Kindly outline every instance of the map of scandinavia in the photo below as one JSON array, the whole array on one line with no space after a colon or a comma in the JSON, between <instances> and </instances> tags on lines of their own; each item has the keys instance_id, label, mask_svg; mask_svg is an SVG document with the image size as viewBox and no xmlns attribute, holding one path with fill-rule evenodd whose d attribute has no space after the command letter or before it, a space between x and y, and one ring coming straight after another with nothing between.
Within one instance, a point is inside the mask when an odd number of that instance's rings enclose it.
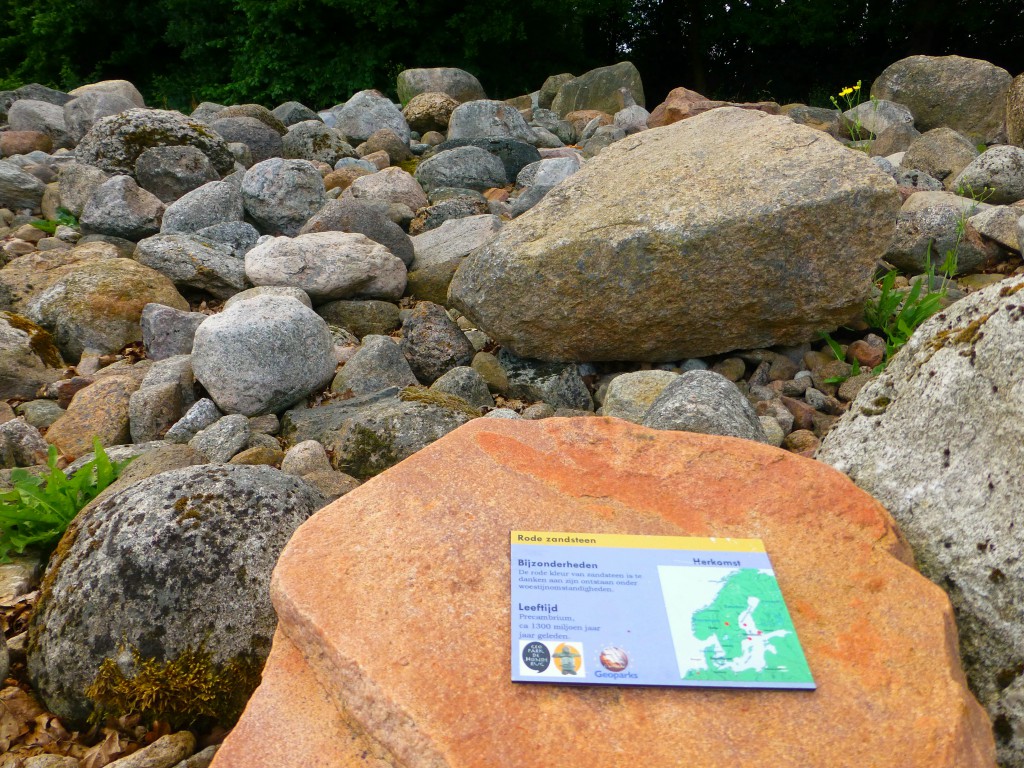
<instances>
[{"instance_id":1,"label":"map of scandinavia","mask_svg":"<svg viewBox=\"0 0 1024 768\"><path fill-rule=\"evenodd\" d=\"M771 571L749 568L701 568L678 566L659 566L659 573L681 677L688 681L714 683L719 682L814 683L774 575Z\"/></svg>"}]
</instances>

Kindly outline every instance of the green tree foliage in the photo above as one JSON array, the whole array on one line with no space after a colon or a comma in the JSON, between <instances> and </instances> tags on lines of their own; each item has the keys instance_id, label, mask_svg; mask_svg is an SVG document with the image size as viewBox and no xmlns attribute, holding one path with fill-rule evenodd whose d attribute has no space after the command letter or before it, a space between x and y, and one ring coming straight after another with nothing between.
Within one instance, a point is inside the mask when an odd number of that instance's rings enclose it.
<instances>
[{"instance_id":1,"label":"green tree foliage","mask_svg":"<svg viewBox=\"0 0 1024 768\"><path fill-rule=\"evenodd\" d=\"M159 0L0 0L0 88L34 81L64 89L102 78L126 78L138 85L150 104L187 110L200 101L279 103L293 98L320 109L342 102L357 90L374 87L393 94L396 73L408 67L456 66L477 74L490 96L504 98L536 90L550 73L575 72L630 58L640 69L651 106L681 84L717 98L796 100L824 105L837 85L863 79L867 85L888 64L910 53L957 54L987 59L1017 74L1024 69L1024 15L1019 0L988 0L982 12L965 0L834 0L530 0L499 2L490 0Z\"/></svg>"}]
</instances>

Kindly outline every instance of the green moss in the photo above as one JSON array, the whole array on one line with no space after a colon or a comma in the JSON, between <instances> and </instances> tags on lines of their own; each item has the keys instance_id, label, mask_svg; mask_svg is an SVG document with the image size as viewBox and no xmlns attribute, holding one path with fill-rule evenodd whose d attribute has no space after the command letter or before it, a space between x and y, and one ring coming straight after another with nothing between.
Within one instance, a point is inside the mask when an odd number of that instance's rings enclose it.
<instances>
[{"instance_id":1,"label":"green moss","mask_svg":"<svg viewBox=\"0 0 1024 768\"><path fill-rule=\"evenodd\" d=\"M343 441L343 456L337 461L339 470L360 480L365 480L378 474L398 462L399 458L392 441L378 435L375 431L358 424L354 424L349 427Z\"/></svg>"},{"instance_id":2,"label":"green moss","mask_svg":"<svg viewBox=\"0 0 1024 768\"><path fill-rule=\"evenodd\" d=\"M133 674L127 676L113 658L107 658L101 663L96 678L84 694L94 703L93 721L101 722L107 717L139 715L148 723L158 721L167 723L176 730L204 720L229 727L237 720L250 696L259 683L262 664L250 657L236 657L224 663L214 663L209 652L201 646L196 649L189 647L175 658L167 661L143 657L136 648L131 648Z\"/></svg>"},{"instance_id":3,"label":"green moss","mask_svg":"<svg viewBox=\"0 0 1024 768\"><path fill-rule=\"evenodd\" d=\"M0 315L11 327L26 333L29 340L29 345L35 355L47 366L53 368L61 368L63 364L60 354L53 341L51 334L41 327L19 315L4 311Z\"/></svg>"},{"instance_id":4,"label":"green moss","mask_svg":"<svg viewBox=\"0 0 1024 768\"><path fill-rule=\"evenodd\" d=\"M410 174L414 174L421 160L418 156L402 162L398 164L398 167Z\"/></svg>"},{"instance_id":5,"label":"green moss","mask_svg":"<svg viewBox=\"0 0 1024 768\"><path fill-rule=\"evenodd\" d=\"M480 410L462 398L452 394L415 386L409 386L402 389L399 396L403 402L415 402L433 405L446 408L464 413L472 418L480 417Z\"/></svg>"}]
</instances>

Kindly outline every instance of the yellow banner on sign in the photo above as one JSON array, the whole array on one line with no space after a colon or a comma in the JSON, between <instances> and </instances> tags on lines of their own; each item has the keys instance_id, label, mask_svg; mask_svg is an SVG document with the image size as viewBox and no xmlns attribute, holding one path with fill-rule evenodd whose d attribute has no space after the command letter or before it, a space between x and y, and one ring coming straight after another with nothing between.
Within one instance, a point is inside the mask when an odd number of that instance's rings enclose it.
<instances>
[{"instance_id":1,"label":"yellow banner on sign","mask_svg":"<svg viewBox=\"0 0 1024 768\"><path fill-rule=\"evenodd\" d=\"M511 544L542 546L565 546L658 549L701 550L710 551L765 552L763 542L759 539L742 539L719 537L694 537L641 535L522 531L511 531Z\"/></svg>"}]
</instances>

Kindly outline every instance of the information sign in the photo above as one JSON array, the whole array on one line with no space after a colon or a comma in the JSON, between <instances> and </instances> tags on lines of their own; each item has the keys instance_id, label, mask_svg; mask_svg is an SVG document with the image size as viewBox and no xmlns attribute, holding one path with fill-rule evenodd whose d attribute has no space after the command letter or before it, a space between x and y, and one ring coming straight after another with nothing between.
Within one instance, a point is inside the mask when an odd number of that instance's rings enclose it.
<instances>
[{"instance_id":1,"label":"information sign","mask_svg":"<svg viewBox=\"0 0 1024 768\"><path fill-rule=\"evenodd\" d=\"M552 683L812 689L816 688L762 541L755 539L709 538L511 531L511 672L513 681Z\"/></svg>"}]
</instances>

